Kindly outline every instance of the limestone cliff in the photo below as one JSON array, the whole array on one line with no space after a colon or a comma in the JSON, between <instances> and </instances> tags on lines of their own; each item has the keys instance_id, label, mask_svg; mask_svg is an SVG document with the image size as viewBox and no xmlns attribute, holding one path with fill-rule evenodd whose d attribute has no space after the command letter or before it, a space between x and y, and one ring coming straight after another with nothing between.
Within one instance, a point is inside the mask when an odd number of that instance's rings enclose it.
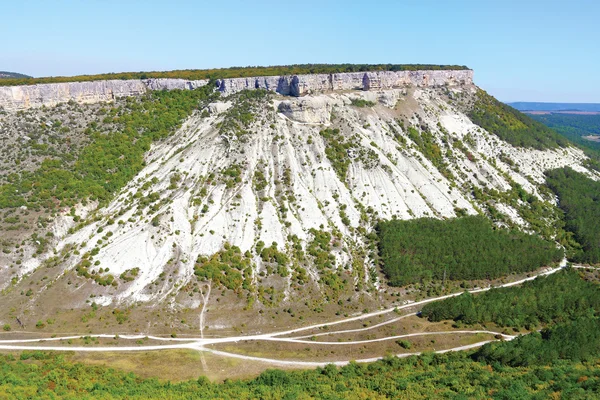
<instances>
[{"instance_id":1,"label":"limestone cliff","mask_svg":"<svg viewBox=\"0 0 600 400\"><path fill-rule=\"evenodd\" d=\"M277 92L282 95L300 96L306 94L338 90L375 89L388 89L409 86L423 87L464 85L473 83L473 70L440 70L438 71L388 71L280 76L233 78L217 80L217 87L225 96L242 90L260 88ZM138 96L149 90L193 89L207 84L209 80L159 79L146 79L144 80L116 80L58 83L0 87L0 107L10 111L26 109L33 107L50 106L71 101L84 104L111 101L117 97Z\"/></svg>"}]
</instances>

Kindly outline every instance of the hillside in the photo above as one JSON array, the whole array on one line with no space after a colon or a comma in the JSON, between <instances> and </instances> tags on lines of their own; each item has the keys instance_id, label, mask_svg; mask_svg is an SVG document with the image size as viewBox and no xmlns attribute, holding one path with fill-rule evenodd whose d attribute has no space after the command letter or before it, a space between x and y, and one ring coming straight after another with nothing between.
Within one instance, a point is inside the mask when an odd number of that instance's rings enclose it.
<instances>
[{"instance_id":1,"label":"hillside","mask_svg":"<svg viewBox=\"0 0 600 400\"><path fill-rule=\"evenodd\" d=\"M31 79L32 77L30 76L18 73L4 71L0 71L0 79Z\"/></svg>"},{"instance_id":2,"label":"hillside","mask_svg":"<svg viewBox=\"0 0 600 400\"><path fill-rule=\"evenodd\" d=\"M56 329L88 312L91 301L106 312L126 306L130 329L141 329L148 307L162 310L171 322L168 331L194 332L197 322L178 323L193 309L214 329L258 329L280 319L279 311L294 308L295 322L394 303L405 289L391 289L382 273L373 227L380 219L445 218L484 214L499 228L516 229L570 246L554 196L545 185L545 171L567 165L594 178L598 176L584 167L586 156L546 128L496 101L472 84L453 78L463 71L415 72L346 74L289 77L299 97L291 97L259 88L270 80L223 80L220 84L221 95L206 84L195 90L152 91L102 104L90 97L58 106L5 111L2 117L3 162L11 168L2 176L0 203L4 209L0 279L6 310L1 319L19 318L33 325L68 306L70 310ZM413 289L439 292L456 287L425 280ZM332 82L369 85L368 90L326 90ZM157 323L145 329L164 331ZM273 90L290 93L278 85ZM211 309L210 317L200 310Z\"/></svg>"}]
</instances>

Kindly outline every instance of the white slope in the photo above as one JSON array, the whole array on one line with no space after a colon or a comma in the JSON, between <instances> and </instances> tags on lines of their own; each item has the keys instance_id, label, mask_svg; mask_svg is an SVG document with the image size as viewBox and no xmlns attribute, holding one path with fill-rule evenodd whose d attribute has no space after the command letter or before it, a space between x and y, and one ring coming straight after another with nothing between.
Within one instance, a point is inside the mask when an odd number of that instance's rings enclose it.
<instances>
[{"instance_id":1,"label":"white slope","mask_svg":"<svg viewBox=\"0 0 600 400\"><path fill-rule=\"evenodd\" d=\"M194 262L199 255L211 255L221 250L226 242L241 248L242 252L252 249L260 239L267 245L276 242L280 250L289 250L288 236L297 235L304 247L312 237L310 230L339 231L345 243L335 252L338 268L348 264L351 258L351 248L362 248L364 238L353 229L361 225L369 229L370 208L380 217L406 219L427 216L442 218L454 217L456 208L475 215L479 206L469 193L472 185L505 191L511 188L507 176L536 195L535 184L542 182L544 170L568 165L583 172L584 153L574 148L542 151L515 148L475 125L457 108L448 101L444 89L394 89L378 92L337 92L297 98L275 97L259 107L252 125L241 141L222 135L219 129L235 99L212 104L210 116L193 115L173 136L153 146L146 159L147 165L107 207L98 211L99 220L62 239L60 245L74 244L82 254L96 248L98 252L92 259L100 264L89 269L109 268L107 273L117 276L135 268L140 270L131 283L119 284L115 295L96 300L105 304L115 301L146 301L163 299L194 278ZM397 120L403 114L414 124L427 125L445 153L444 137L465 142L473 156L472 162L461 152L448 146L452 156L446 160L454 179L450 181L416 148ZM326 154L327 143L318 132L328 127L340 129L345 137L355 136L361 148L377 157L368 164L359 158L352 158L345 181L338 176ZM228 185L222 171L238 164L241 181ZM526 225L513 207L500 204L497 208L517 224ZM161 204L154 212L140 203L154 192L162 199L151 204ZM375 107L351 107L351 99L361 98L375 102ZM253 178L258 170L267 178L265 190L258 190ZM452 90L471 96L476 87L466 86ZM255 274L265 269L259 258L254 254ZM343 205L350 224L345 226L339 213ZM507 156L518 166L518 171L504 162ZM73 268L80 258L74 257L66 268ZM309 274L317 281L319 272L309 269ZM395 133L403 137L406 145L394 138ZM170 280L160 280L164 272Z\"/></svg>"}]
</instances>

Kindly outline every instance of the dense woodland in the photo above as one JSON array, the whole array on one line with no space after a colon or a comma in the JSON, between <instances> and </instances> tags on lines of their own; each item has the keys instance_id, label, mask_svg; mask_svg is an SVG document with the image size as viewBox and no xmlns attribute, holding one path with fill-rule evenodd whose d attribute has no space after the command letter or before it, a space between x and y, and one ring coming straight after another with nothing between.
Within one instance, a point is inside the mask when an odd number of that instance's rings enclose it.
<instances>
[{"instance_id":1,"label":"dense woodland","mask_svg":"<svg viewBox=\"0 0 600 400\"><path fill-rule=\"evenodd\" d=\"M559 199L559 206L565 214L566 229L574 233L575 238L582 248L570 257L575 261L594 264L600 262L600 182L593 180L568 167L546 172L547 185L555 192Z\"/></svg>"},{"instance_id":2,"label":"dense woodland","mask_svg":"<svg viewBox=\"0 0 600 400\"><path fill-rule=\"evenodd\" d=\"M466 324L486 323L491 322L501 326L519 328L535 329L539 326L562 321L573 320L580 316L591 312L593 316L600 311L600 289L597 284L582 280L575 270L569 269L544 277L539 277L518 287L499 288L475 295L466 292L459 296L428 304L422 309L421 315L431 321L438 321L450 319Z\"/></svg>"},{"instance_id":3,"label":"dense woodland","mask_svg":"<svg viewBox=\"0 0 600 400\"><path fill-rule=\"evenodd\" d=\"M25 85L44 83L69 82L96 81L101 80L118 79L122 80L131 79L166 78L175 78L191 80L267 76L307 74L324 74L350 72L385 71L446 70L467 70L467 66L449 65L417 64L297 64L284 66L269 66L265 67L257 66L224 68L218 69L161 71L112 73L93 75L84 75L69 77L51 77L16 79L6 79L0 81L0 86Z\"/></svg>"},{"instance_id":4,"label":"dense woodland","mask_svg":"<svg viewBox=\"0 0 600 400\"><path fill-rule=\"evenodd\" d=\"M469 118L476 124L496 135L501 139L515 146L540 149L563 147L568 145L568 141L563 137L543 124L499 101L480 89L476 94L477 99L468 114Z\"/></svg>"},{"instance_id":5,"label":"dense woodland","mask_svg":"<svg viewBox=\"0 0 600 400\"><path fill-rule=\"evenodd\" d=\"M212 85L193 90L153 91L146 96L139 98L127 98L126 107L108 109L106 118L120 128L109 132L101 132L100 127L94 122L87 128L87 133L93 140L83 149L72 166L67 166L58 159L47 158L37 171L11 175L8 184L0 185L0 208L27 206L35 211L43 208L52 209L58 206L72 206L78 201L88 199L106 201L137 174L144 167L144 155L154 141L167 137L179 127L182 121L202 105L219 94L213 92Z\"/></svg>"},{"instance_id":6,"label":"dense woodland","mask_svg":"<svg viewBox=\"0 0 600 400\"><path fill-rule=\"evenodd\" d=\"M391 285L400 286L433 279L440 280L446 279L455 280L491 279L515 273L527 272L560 260L563 252L553 244L535 235L531 235L515 230L495 229L488 219L480 216L469 216L447 220L440 220L432 218L424 218L409 220L392 220L379 223L377 229L383 269Z\"/></svg>"},{"instance_id":7,"label":"dense woodland","mask_svg":"<svg viewBox=\"0 0 600 400\"><path fill-rule=\"evenodd\" d=\"M34 398L49 399L125 398L132 399L307 399L385 399L489 398L510 400L559 398L568 399L597 398L600 394L600 367L594 362L584 364L568 360L558 360L544 364L546 357L542 354L529 354L527 359L533 362L526 367L512 367L510 358L506 364L488 352L474 355L465 352L444 354L427 354L401 359L392 356L371 364L352 363L340 368L331 365L313 370L288 372L269 369L253 380L227 380L223 383L211 383L206 378L178 383L162 382L155 379L143 379L131 374L103 367L69 363L61 355L38 352L25 352L18 356L0 356L0 398L23 399ZM529 346L530 351L543 351L540 346ZM474 356L482 361L473 360ZM501 347L509 343L496 345Z\"/></svg>"},{"instance_id":8,"label":"dense woodland","mask_svg":"<svg viewBox=\"0 0 600 400\"><path fill-rule=\"evenodd\" d=\"M496 342L487 344L474 354L474 358L488 363L497 362L505 365L516 366L527 366L549 364L559 360L565 360L593 362L600 357L600 319L592 313L546 328L541 331L521 336L509 342Z\"/></svg>"}]
</instances>

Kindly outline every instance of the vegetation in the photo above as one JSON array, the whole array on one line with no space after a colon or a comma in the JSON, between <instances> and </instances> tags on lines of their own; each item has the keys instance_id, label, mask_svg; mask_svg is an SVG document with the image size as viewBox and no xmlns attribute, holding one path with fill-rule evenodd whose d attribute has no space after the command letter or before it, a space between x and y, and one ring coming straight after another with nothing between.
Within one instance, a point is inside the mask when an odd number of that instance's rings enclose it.
<instances>
[{"instance_id":1,"label":"vegetation","mask_svg":"<svg viewBox=\"0 0 600 400\"><path fill-rule=\"evenodd\" d=\"M233 140L240 139L244 140L244 136L249 133L248 129L254 120L257 110L264 107L264 103L270 99L268 90L259 89L255 90L244 90L234 95L233 104L226 113L223 121L220 126L220 134L228 138L230 146Z\"/></svg>"},{"instance_id":2,"label":"vegetation","mask_svg":"<svg viewBox=\"0 0 600 400\"><path fill-rule=\"evenodd\" d=\"M536 120L551 128L571 141L576 143L582 146L597 150L600 150L600 142L596 142L584 139L583 136L594 135L600 135L600 115L591 115L553 113L539 115L533 114L529 116Z\"/></svg>"},{"instance_id":3,"label":"vegetation","mask_svg":"<svg viewBox=\"0 0 600 400\"><path fill-rule=\"evenodd\" d=\"M391 356L370 364L351 363L339 368L331 364L314 370L295 371L267 370L252 380L226 380L222 383L212 383L204 377L179 383L143 378L113 369L70 362L62 354L28 350L17 355L0 355L0 398L58 398L77 399L81 398L176 399L198 398L235 399L266 398L270 399L315 398L341 399L428 398L492 398L497 399L596 398L600 390L600 321L598 317L600 288L595 283L584 281L571 269L529 282L520 287L494 289L475 298L476 303L471 309L483 316L476 321L493 321L495 315L513 315L520 321L535 325L535 320L527 317L533 313L537 319L558 323L543 330L505 342L490 343L475 351L440 354L426 353L401 359ZM315 231L310 251L324 251L330 248L331 236L325 232ZM456 309L450 302L465 303L464 296L430 304L425 308L437 305L437 310ZM129 311L116 309L112 312L120 323L127 320ZM410 349L413 345L407 340L397 340L398 348ZM239 254L239 250L232 250L231 255Z\"/></svg>"},{"instance_id":4,"label":"vegetation","mask_svg":"<svg viewBox=\"0 0 600 400\"><path fill-rule=\"evenodd\" d=\"M544 149L568 146L569 142L556 132L539 122L505 104L500 102L482 90L479 90L476 95L477 99L468 114L469 118L476 124L496 135L501 139L515 146L539 149Z\"/></svg>"},{"instance_id":5,"label":"vegetation","mask_svg":"<svg viewBox=\"0 0 600 400\"><path fill-rule=\"evenodd\" d=\"M400 286L432 279L468 280L479 279L493 279L513 273L528 272L562 259L562 251L553 244L538 237L515 230L496 229L487 218L479 216L469 216L450 220L441 220L430 218L423 218L403 221L395 220L380 222L377 227L380 251L384 271L392 286Z\"/></svg>"},{"instance_id":6,"label":"vegetation","mask_svg":"<svg viewBox=\"0 0 600 400\"><path fill-rule=\"evenodd\" d=\"M331 291L331 296L337 299L342 291L347 287L348 281L344 276L342 272L336 265L336 259L333 253L333 243L339 240L333 236L328 232L314 229L310 229L310 233L314 236L309 242L306 249L307 254L312 258L312 265L319 271L320 283L326 288Z\"/></svg>"},{"instance_id":7,"label":"vegetation","mask_svg":"<svg viewBox=\"0 0 600 400\"><path fill-rule=\"evenodd\" d=\"M560 359L565 360L592 362L600 356L600 319L592 315L585 315L574 320L552 326L541 331L522 336L509 342L488 343L473 356L478 360L490 363L499 362L505 365L518 366L527 366L553 363Z\"/></svg>"},{"instance_id":8,"label":"vegetation","mask_svg":"<svg viewBox=\"0 0 600 400\"><path fill-rule=\"evenodd\" d=\"M276 265L278 274L284 277L288 275L287 266L289 262L289 258L285 253L278 250L276 242L273 242L270 247L264 247L264 243L260 240L256 247L257 251L260 247L260 257L264 263L272 264ZM271 273L271 267L269 265L266 272Z\"/></svg>"},{"instance_id":9,"label":"vegetation","mask_svg":"<svg viewBox=\"0 0 600 400\"><path fill-rule=\"evenodd\" d=\"M121 128L107 133L101 133L96 124L89 127L88 133L92 140L81 152L72 166L66 166L58 160L46 159L37 170L30 172L24 171L19 175L14 173L9 183L0 186L0 208L11 208L25 205L36 210L42 207L53 209L60 206L72 206L80 200L90 199L102 202L109 200L113 194L126 184L144 165L143 157L152 142L166 137L179 127L182 121L203 103L208 101L214 96L212 87L204 87L194 90L154 91L142 99L128 98L125 110L112 116L111 121Z\"/></svg>"},{"instance_id":10,"label":"vegetation","mask_svg":"<svg viewBox=\"0 0 600 400\"><path fill-rule=\"evenodd\" d=\"M230 245L229 243L225 243L223 249L210 257L199 256L195 264L194 269L195 275L201 280L207 280L212 282L218 286L223 286L231 290L250 289L251 285L252 269L252 263L250 254L243 254L239 247Z\"/></svg>"},{"instance_id":11,"label":"vegetation","mask_svg":"<svg viewBox=\"0 0 600 400\"><path fill-rule=\"evenodd\" d=\"M465 66L451 65L411 64L297 64L288 66L246 67L234 67L222 69L164 71L111 73L94 75L84 75L69 77L56 77L9 79L0 80L0 86L25 85L44 83L92 81L114 79L122 79L175 78L192 80L226 78L285 75L352 72L375 71L404 71L427 70L462 70L469 69Z\"/></svg>"},{"instance_id":12,"label":"vegetation","mask_svg":"<svg viewBox=\"0 0 600 400\"><path fill-rule=\"evenodd\" d=\"M331 163L333 168L340 180L345 181L349 167L354 159L361 162L365 168L373 168L379 161L377 154L373 150L363 147L360 143L360 139L358 135L354 134L346 136L337 129L332 129L328 128L319 132L326 144L325 153Z\"/></svg>"},{"instance_id":13,"label":"vegetation","mask_svg":"<svg viewBox=\"0 0 600 400\"><path fill-rule=\"evenodd\" d=\"M543 364L518 368L496 362L490 364L473 361L467 352L438 355L428 354L401 359L392 357L370 364L351 363L341 368L331 365L313 370L295 371L268 370L252 380L227 380L223 383L212 383L205 377L176 384L155 379L143 379L133 374L99 366L92 366L69 362L62 355L35 351L22 353L16 357L12 355L0 355L0 397L50 399L54 398L79 399L83 398L172 399L248 399L252 398L285 399L301 399L324 398L330 399L441 398L490 398L499 399L592 398L597 396L600 383L600 368L596 363L584 364L567 361L555 362L550 367Z\"/></svg>"},{"instance_id":14,"label":"vegetation","mask_svg":"<svg viewBox=\"0 0 600 400\"><path fill-rule=\"evenodd\" d=\"M351 105L357 107L363 108L364 107L371 107L375 106L375 103L371 101L362 99L351 99Z\"/></svg>"},{"instance_id":15,"label":"vegetation","mask_svg":"<svg viewBox=\"0 0 600 400\"><path fill-rule=\"evenodd\" d=\"M221 177L227 188L232 188L237 184L241 183L242 179L242 166L238 164L233 164L225 168L221 172Z\"/></svg>"},{"instance_id":16,"label":"vegetation","mask_svg":"<svg viewBox=\"0 0 600 400\"><path fill-rule=\"evenodd\" d=\"M420 152L447 178L451 180L451 173L448 169L447 165L442 154L442 150L436 142L432 133L426 130L420 131L414 127L408 127L407 131L410 138L415 144Z\"/></svg>"},{"instance_id":17,"label":"vegetation","mask_svg":"<svg viewBox=\"0 0 600 400\"><path fill-rule=\"evenodd\" d=\"M600 263L600 182L591 179L581 174L568 167L553 170L546 173L548 186L555 192L559 199L559 207L565 212L566 229L574 233L575 239L582 247L570 257L576 262L593 263Z\"/></svg>"},{"instance_id":18,"label":"vegetation","mask_svg":"<svg viewBox=\"0 0 600 400\"><path fill-rule=\"evenodd\" d=\"M467 293L441 301L428 304L422 309L422 316L432 321L451 319L467 324L484 323L492 322L501 326L520 328L534 329L540 325L555 322L573 320L589 311L593 314L597 314L600 309L600 289L598 285L581 279L575 270L564 270L546 277L539 277L532 281L526 282L520 287L514 287L493 289L479 295L474 295Z\"/></svg>"},{"instance_id":19,"label":"vegetation","mask_svg":"<svg viewBox=\"0 0 600 400\"><path fill-rule=\"evenodd\" d=\"M600 115L559 114L544 114L542 115L529 115L534 119L546 125L565 137L582 149L589 158L586 162L587 166L600 172L600 141L594 141L583 138L584 136L595 135L600 135Z\"/></svg>"}]
</instances>

